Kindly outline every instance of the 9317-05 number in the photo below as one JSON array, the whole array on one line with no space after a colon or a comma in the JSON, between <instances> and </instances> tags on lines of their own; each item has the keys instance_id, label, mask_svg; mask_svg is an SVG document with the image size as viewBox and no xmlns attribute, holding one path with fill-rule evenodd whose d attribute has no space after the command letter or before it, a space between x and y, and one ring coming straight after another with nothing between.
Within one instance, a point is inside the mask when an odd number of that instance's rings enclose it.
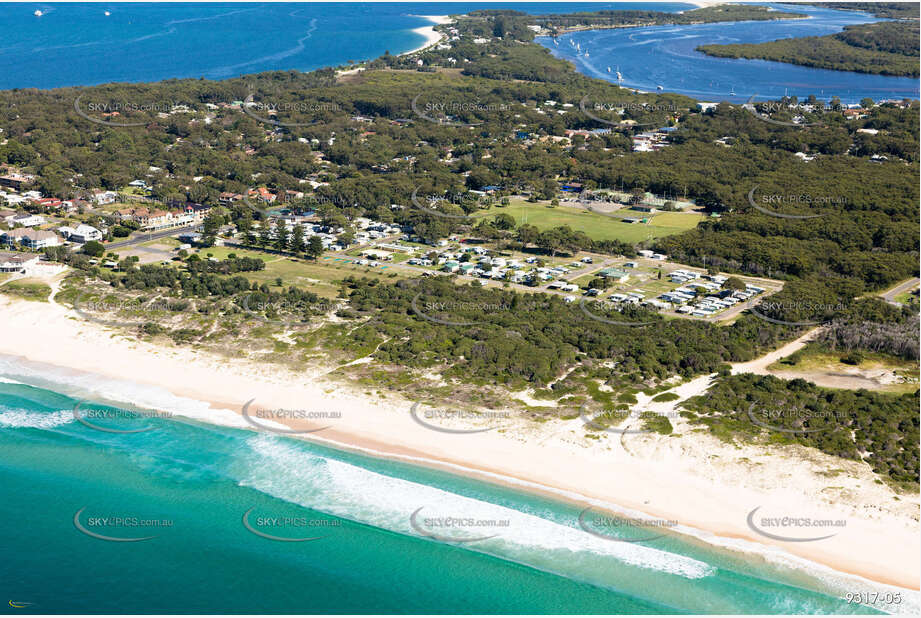
<instances>
[{"instance_id":1,"label":"9317-05 number","mask_svg":"<svg viewBox=\"0 0 921 618\"><path fill-rule=\"evenodd\" d=\"M888 593L868 592L859 592L855 593L847 593L844 598L848 603L857 604L861 604L873 606L878 604L895 605L902 603L902 596L901 592Z\"/></svg>"}]
</instances>

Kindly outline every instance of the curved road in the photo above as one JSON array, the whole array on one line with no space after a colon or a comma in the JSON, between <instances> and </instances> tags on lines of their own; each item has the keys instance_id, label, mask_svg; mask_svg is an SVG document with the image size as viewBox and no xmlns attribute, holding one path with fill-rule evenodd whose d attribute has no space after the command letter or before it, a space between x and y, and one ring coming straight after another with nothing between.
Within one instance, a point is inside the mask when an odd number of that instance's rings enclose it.
<instances>
[{"instance_id":1,"label":"curved road","mask_svg":"<svg viewBox=\"0 0 921 618\"><path fill-rule=\"evenodd\" d=\"M897 306L901 306L904 304L896 301L895 302L895 297L911 290L918 286L921 281L919 278L913 278L899 284L879 295L887 302Z\"/></svg>"}]
</instances>

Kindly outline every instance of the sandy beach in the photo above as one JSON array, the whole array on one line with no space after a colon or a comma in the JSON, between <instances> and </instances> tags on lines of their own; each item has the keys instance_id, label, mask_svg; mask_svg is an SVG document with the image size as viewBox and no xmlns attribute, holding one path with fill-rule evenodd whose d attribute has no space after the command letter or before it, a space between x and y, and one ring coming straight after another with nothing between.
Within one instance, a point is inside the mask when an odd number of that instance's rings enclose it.
<instances>
[{"instance_id":1,"label":"sandy beach","mask_svg":"<svg viewBox=\"0 0 921 618\"><path fill-rule=\"evenodd\" d=\"M866 464L836 459L802 447L765 448L729 445L685 425L683 419L671 418L679 438L645 434L607 434L588 440L582 420L535 422L517 418L479 420L473 426L485 429L498 422L497 430L455 434L431 430L411 416L412 401L344 387L317 374L300 373L239 358L228 359L183 347L159 346L131 339L108 328L79 319L72 310L54 303L29 302L0 295L0 353L75 371L164 388L173 394L210 403L214 415L202 419L252 429L240 415L244 404L273 409L340 412L340 418L321 424L330 427L303 437L483 478L587 505L636 511L680 522L679 531L692 531L709 541L747 551L764 552L771 560L796 562L802 559L875 582L918 590L920 551L918 496L898 496L877 481ZM760 507L760 514L846 521L830 538L812 542L777 542L755 532L747 523L752 510ZM705 391L712 378L705 375L673 389L681 400ZM667 415L676 403L654 403L646 399L639 404ZM319 428L317 423L293 420L284 423L293 428Z\"/></svg>"},{"instance_id":2,"label":"sandy beach","mask_svg":"<svg viewBox=\"0 0 921 618\"><path fill-rule=\"evenodd\" d=\"M434 30L434 26L451 23L453 19L446 15L441 16L417 15L416 17L425 18L433 23L429 26L425 26L413 29L412 31L425 37L425 42L419 47L398 55L406 55L413 54L428 48L440 42L445 36Z\"/></svg>"}]
</instances>

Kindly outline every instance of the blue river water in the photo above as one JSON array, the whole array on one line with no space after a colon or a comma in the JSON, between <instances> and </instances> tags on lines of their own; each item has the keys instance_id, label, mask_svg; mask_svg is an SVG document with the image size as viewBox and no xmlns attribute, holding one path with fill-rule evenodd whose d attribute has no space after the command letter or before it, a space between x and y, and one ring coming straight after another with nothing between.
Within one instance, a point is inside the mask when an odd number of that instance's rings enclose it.
<instances>
[{"instance_id":1,"label":"blue river water","mask_svg":"<svg viewBox=\"0 0 921 618\"><path fill-rule=\"evenodd\" d=\"M592 535L578 527L580 507L451 474L281 436L204 422L203 405L159 389L79 374L0 356L0 416L0 517L5 525L0 582L5 597L23 606L19 613L654 613L874 613L871 608L846 603L843 597L855 584L852 579L770 554L708 543L693 536L670 534L649 539L627 525L616 530L617 539ZM429 517L471 518L491 525L489 538L469 537L469 531L433 528ZM113 401L114 397L156 404L149 408ZM159 417L137 416L146 409L162 411ZM132 433L111 433L97 428L143 431Z\"/></svg>"},{"instance_id":2,"label":"blue river water","mask_svg":"<svg viewBox=\"0 0 921 618\"><path fill-rule=\"evenodd\" d=\"M715 58L694 50L704 44L757 43L787 38L828 35L839 32L847 25L880 21L871 15L852 11L841 11L803 5L765 4L778 10L808 14L808 19L719 23L679 26L660 26L575 32L559 37L556 44L551 37L539 37L538 41L558 57L573 62L580 73L618 83L616 72L621 72L623 86L648 91L662 90L686 95L700 100L740 102L755 96L757 100L774 99L787 95L803 98L812 94L825 101L837 95L843 103L856 103L866 96L875 100L919 98L919 79L819 69L763 60Z\"/></svg>"}]
</instances>

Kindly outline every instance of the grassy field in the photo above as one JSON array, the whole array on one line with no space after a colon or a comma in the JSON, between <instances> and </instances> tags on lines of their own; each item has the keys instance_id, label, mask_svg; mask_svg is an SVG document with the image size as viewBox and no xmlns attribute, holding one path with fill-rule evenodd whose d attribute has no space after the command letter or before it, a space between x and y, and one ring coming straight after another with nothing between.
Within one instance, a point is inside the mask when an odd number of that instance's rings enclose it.
<instances>
[{"instance_id":1,"label":"grassy field","mask_svg":"<svg viewBox=\"0 0 921 618\"><path fill-rule=\"evenodd\" d=\"M525 223L533 225L542 230L564 225L568 225L574 230L584 232L594 240L619 240L633 244L646 240L676 234L693 228L705 217L697 213L663 213L650 215L626 209L612 216L607 216L564 205L550 208L545 202L533 203L513 199L508 207L495 206L473 214L475 218L489 217L502 213L507 213L513 217L518 225ZM626 217L644 218L651 215L650 223L625 223L620 220Z\"/></svg>"},{"instance_id":2,"label":"grassy field","mask_svg":"<svg viewBox=\"0 0 921 618\"><path fill-rule=\"evenodd\" d=\"M293 285L327 298L335 298L339 290L338 281L349 275L362 276L390 280L403 276L393 269L389 268L362 266L355 264L352 258L329 258L321 257L316 261L304 259L298 259L243 249L222 247L206 248L199 253L205 259L209 254L218 259L224 259L232 252L238 257L246 257L262 259L266 264L266 268L262 271L242 274L252 281L273 285L277 278L281 278L284 286Z\"/></svg>"},{"instance_id":3,"label":"grassy field","mask_svg":"<svg viewBox=\"0 0 921 618\"><path fill-rule=\"evenodd\" d=\"M51 288L45 283L41 281L33 279L26 278L10 282L0 287L0 293L16 296L28 300L46 302L51 292Z\"/></svg>"}]
</instances>

